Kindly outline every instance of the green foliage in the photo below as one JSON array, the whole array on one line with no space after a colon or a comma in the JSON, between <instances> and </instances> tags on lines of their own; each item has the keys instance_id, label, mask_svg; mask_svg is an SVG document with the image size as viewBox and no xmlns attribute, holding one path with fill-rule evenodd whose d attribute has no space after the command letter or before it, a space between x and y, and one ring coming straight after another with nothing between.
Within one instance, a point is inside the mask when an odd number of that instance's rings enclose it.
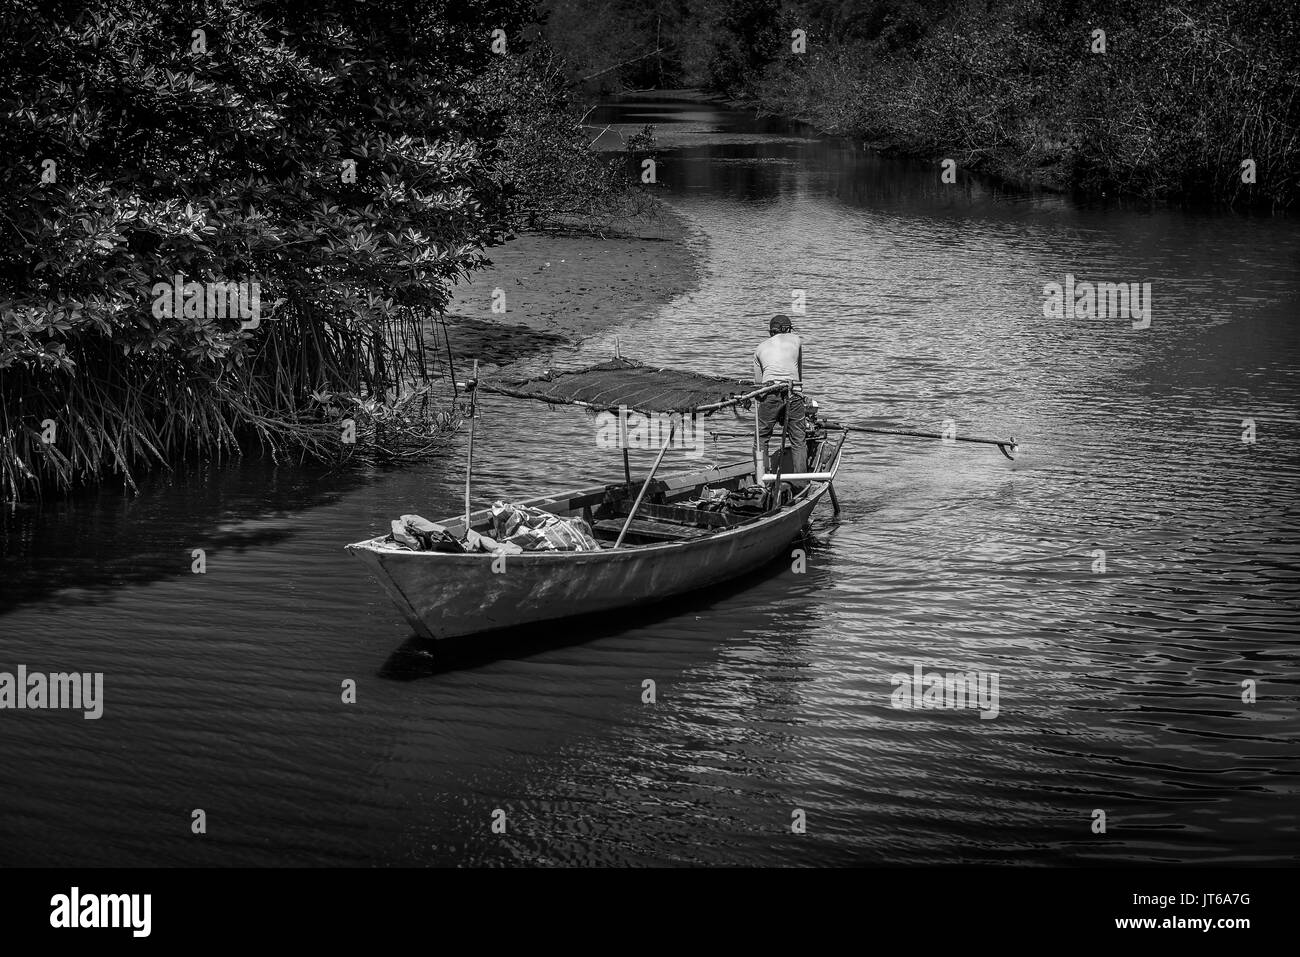
<instances>
[{"instance_id":1,"label":"green foliage","mask_svg":"<svg viewBox=\"0 0 1300 957\"><path fill-rule=\"evenodd\" d=\"M548 45L557 52L566 72L566 79L575 82L587 81L597 91L620 92L624 89L657 85L659 58L645 55L656 48L656 7L631 0L610 0L597 4L584 0L543 0L539 5L545 19L545 35Z\"/></svg>"},{"instance_id":2,"label":"green foliage","mask_svg":"<svg viewBox=\"0 0 1300 957\"><path fill-rule=\"evenodd\" d=\"M1184 196L1286 207L1294 202L1300 182L1299 100L1300 11L1285 2L1263 2L1254 17L1244 18L1231 0L1210 0L1192 9L1154 0L1090 3L1070 0L960 4L928 25L915 41L897 45L918 27L912 5L898 2L870 6L891 14L826 21L828 4L811 3L785 11L788 23L813 22L808 55L780 57L749 78L747 93L765 110L807 118L823 129L863 138L881 146L929 156L951 156L964 166L1050 186L1161 197ZM1254 158L1259 180L1252 187L1242 183L1240 163ZM1091 30L1105 29L1107 52L1091 52Z\"/></svg>"},{"instance_id":3,"label":"green foliage","mask_svg":"<svg viewBox=\"0 0 1300 957\"><path fill-rule=\"evenodd\" d=\"M1165 0L958 0L937 4L914 0L665 0L649 3L543 0L554 15L547 34L562 53L608 67L659 43L658 79L648 79L636 61L605 75L625 85L697 85L751 102L766 111L804 118L825 130L867 139L882 147L930 156L951 156L967 167L1052 186L1163 197L1177 196L1286 207L1294 202L1300 182L1297 88L1300 84L1300 8L1291 0L1206 0L1192 5ZM1258 182L1242 184L1240 162L1247 157L1256 161ZM1107 53L1089 52L1091 30L1106 30ZM799 28L807 34L807 53L790 50L790 31Z\"/></svg>"},{"instance_id":4,"label":"green foliage","mask_svg":"<svg viewBox=\"0 0 1300 957\"><path fill-rule=\"evenodd\" d=\"M523 56L500 58L472 87L484 107L506 117L499 142L502 158L498 168L509 199L508 215L532 228L573 228L602 232L621 222L653 212L653 198L641 188L627 161L648 156L653 140L645 135L629 138L624 152L602 157L590 148L594 136L584 125L585 115L565 81L567 64L545 45L538 45Z\"/></svg>"},{"instance_id":5,"label":"green foliage","mask_svg":"<svg viewBox=\"0 0 1300 957\"><path fill-rule=\"evenodd\" d=\"M620 93L628 90L711 85L714 81L713 72L720 67L719 44L725 44L736 59L733 73L759 63L761 56L751 56L744 48L747 41L731 32L745 29L745 0L580 0L539 0L538 6L544 18L546 40L568 66L570 80L582 82L595 93ZM758 0L756 11L766 18L776 7L775 0ZM749 40L777 40L748 32Z\"/></svg>"},{"instance_id":6,"label":"green foliage","mask_svg":"<svg viewBox=\"0 0 1300 957\"><path fill-rule=\"evenodd\" d=\"M715 52L710 71L711 86L728 93L739 93L745 82L788 45L788 30L782 32L779 22L780 0L723 0L718 18L709 26L715 36Z\"/></svg>"},{"instance_id":7,"label":"green foliage","mask_svg":"<svg viewBox=\"0 0 1300 957\"><path fill-rule=\"evenodd\" d=\"M489 47L493 28L518 38L531 10L525 0L330 0L307 7L284 0L93 0L9 0L0 16L0 143L6 157L0 175L0 498L94 478L110 467L123 474L188 453L223 454L254 438L272 449L340 455L338 411L311 398L328 393L386 406L429 375L421 337L449 296L449 285L483 263L482 247L506 236L520 218L519 177L504 171L503 130L520 131L520 119L501 98L488 102L475 83L501 66ZM228 319L154 315L152 288L178 274L188 281L255 281L261 286L262 323L247 331ZM40 441L44 420L57 424L54 444ZM41 182L46 159L55 163L55 181ZM355 183L343 178L345 159L355 161ZM206 51L195 49L194 30L206 32ZM383 414L360 416L376 426Z\"/></svg>"}]
</instances>

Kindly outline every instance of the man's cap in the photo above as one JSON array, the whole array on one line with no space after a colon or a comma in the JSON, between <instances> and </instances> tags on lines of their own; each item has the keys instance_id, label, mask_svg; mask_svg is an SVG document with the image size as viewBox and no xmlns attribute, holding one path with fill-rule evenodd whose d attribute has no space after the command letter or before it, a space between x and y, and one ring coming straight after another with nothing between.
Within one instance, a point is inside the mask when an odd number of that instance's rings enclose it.
<instances>
[{"instance_id":1,"label":"man's cap","mask_svg":"<svg viewBox=\"0 0 1300 957\"><path fill-rule=\"evenodd\" d=\"M769 324L769 330L771 335L789 332L792 328L791 320L786 316L782 314L777 314L772 317Z\"/></svg>"}]
</instances>

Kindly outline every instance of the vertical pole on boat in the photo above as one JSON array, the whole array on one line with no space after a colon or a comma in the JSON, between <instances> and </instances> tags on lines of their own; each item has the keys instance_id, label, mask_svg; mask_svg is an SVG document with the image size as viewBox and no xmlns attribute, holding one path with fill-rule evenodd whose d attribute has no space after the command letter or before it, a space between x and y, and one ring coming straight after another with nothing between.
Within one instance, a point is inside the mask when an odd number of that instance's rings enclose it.
<instances>
[{"instance_id":1,"label":"vertical pole on boat","mask_svg":"<svg viewBox=\"0 0 1300 957\"><path fill-rule=\"evenodd\" d=\"M625 483L630 487L631 483L627 427L627 409L620 405L619 412L620 442L622 450L625 478ZM621 358L621 340L616 336L615 345L615 358Z\"/></svg>"},{"instance_id":2,"label":"vertical pole on boat","mask_svg":"<svg viewBox=\"0 0 1300 957\"><path fill-rule=\"evenodd\" d=\"M619 406L619 415L620 441L622 450L625 478L625 483L630 487L631 482L628 444L627 415L628 411L625 406Z\"/></svg>"},{"instance_id":3,"label":"vertical pole on boat","mask_svg":"<svg viewBox=\"0 0 1300 957\"><path fill-rule=\"evenodd\" d=\"M468 385L468 390L470 394L469 432L464 501L465 505L465 523L466 537L469 538L471 505L471 481L475 428L476 400L476 391L479 360L475 359L472 377Z\"/></svg>"},{"instance_id":4,"label":"vertical pole on boat","mask_svg":"<svg viewBox=\"0 0 1300 957\"><path fill-rule=\"evenodd\" d=\"M755 398L754 403L754 459L755 467L754 478L755 484L762 484L762 476L766 469L766 462L761 450L759 414L759 404L761 399Z\"/></svg>"},{"instance_id":5,"label":"vertical pole on boat","mask_svg":"<svg viewBox=\"0 0 1300 957\"><path fill-rule=\"evenodd\" d=\"M677 422L671 420L669 431L660 449L649 474L645 480L614 545L614 548L619 548L635 516L665 454L672 439Z\"/></svg>"}]
</instances>

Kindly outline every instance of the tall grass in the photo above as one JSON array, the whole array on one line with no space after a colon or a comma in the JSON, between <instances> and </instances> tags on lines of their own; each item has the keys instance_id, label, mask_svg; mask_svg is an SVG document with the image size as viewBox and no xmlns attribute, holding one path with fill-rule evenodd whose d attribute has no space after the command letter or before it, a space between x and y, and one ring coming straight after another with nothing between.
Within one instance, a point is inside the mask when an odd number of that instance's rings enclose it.
<instances>
[{"instance_id":1,"label":"tall grass","mask_svg":"<svg viewBox=\"0 0 1300 957\"><path fill-rule=\"evenodd\" d=\"M426 337L433 326L428 309L407 309L375 328L360 331L348 320L296 309L263 326L265 331L245 362L213 374L200 363L178 363L172 354L112 355L113 344L85 338L66 352L75 369L11 367L2 374L0 413L0 499L18 499L52 489L64 489L115 474L132 490L141 471L192 457L220 459L240 452L251 444L278 458L289 454L336 462L359 453L398 457L436 446L437 438L457 427L458 419L443 397L432 403L428 381L444 373L444 363L426 357Z\"/></svg>"}]
</instances>

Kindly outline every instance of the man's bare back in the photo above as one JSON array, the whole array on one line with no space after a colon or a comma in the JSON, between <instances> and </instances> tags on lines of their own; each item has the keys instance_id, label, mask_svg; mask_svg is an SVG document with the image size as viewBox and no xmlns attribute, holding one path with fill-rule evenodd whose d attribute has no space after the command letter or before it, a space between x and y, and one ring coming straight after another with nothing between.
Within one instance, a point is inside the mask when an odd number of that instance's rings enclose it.
<instances>
[{"instance_id":1,"label":"man's bare back","mask_svg":"<svg viewBox=\"0 0 1300 957\"><path fill-rule=\"evenodd\" d=\"M784 332L773 335L758 346L754 354L754 381L759 384L769 381L802 381L802 346L800 338L792 332Z\"/></svg>"}]
</instances>

